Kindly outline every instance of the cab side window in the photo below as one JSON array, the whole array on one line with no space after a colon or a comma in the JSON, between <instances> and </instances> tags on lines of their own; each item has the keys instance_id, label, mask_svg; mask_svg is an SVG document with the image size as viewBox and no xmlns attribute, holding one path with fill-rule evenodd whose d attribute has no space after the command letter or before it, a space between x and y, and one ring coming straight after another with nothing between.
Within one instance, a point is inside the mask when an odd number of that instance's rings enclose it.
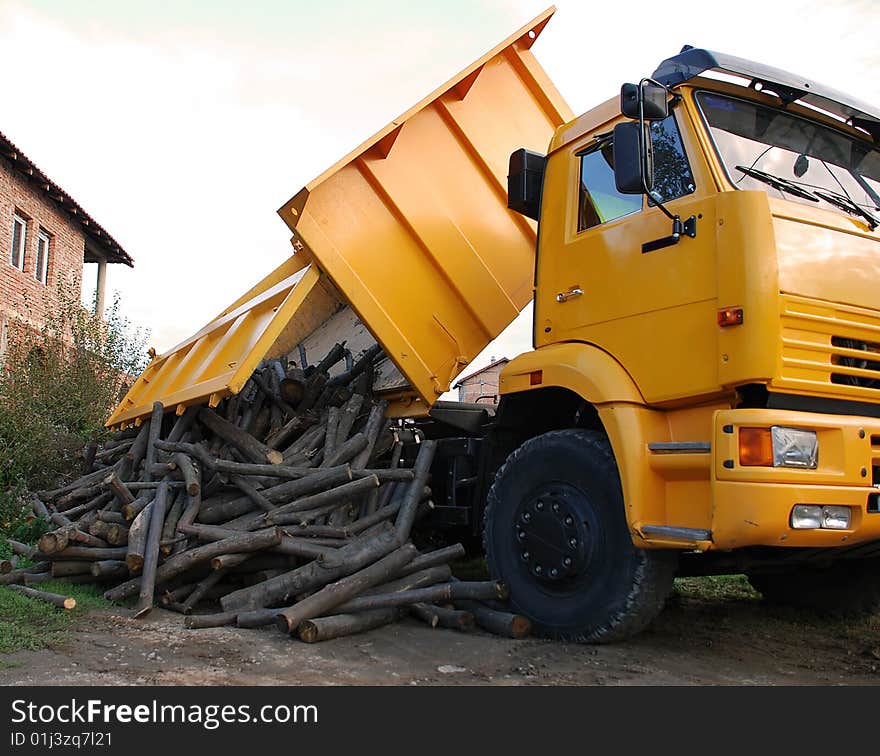
<instances>
[{"instance_id":1,"label":"cab side window","mask_svg":"<svg viewBox=\"0 0 880 756\"><path fill-rule=\"evenodd\" d=\"M613 171L612 137L609 133L576 155L581 159L578 213L578 228L579 232L641 210L642 206L642 195L622 194L616 190ZM654 153L654 188L665 202L694 192L694 180L674 117L671 115L665 119L651 124Z\"/></svg>"},{"instance_id":2,"label":"cab side window","mask_svg":"<svg viewBox=\"0 0 880 756\"><path fill-rule=\"evenodd\" d=\"M613 171L612 138L608 135L578 154L581 160L578 220L578 232L582 231L640 210L642 206L642 196L623 194L616 189Z\"/></svg>"}]
</instances>

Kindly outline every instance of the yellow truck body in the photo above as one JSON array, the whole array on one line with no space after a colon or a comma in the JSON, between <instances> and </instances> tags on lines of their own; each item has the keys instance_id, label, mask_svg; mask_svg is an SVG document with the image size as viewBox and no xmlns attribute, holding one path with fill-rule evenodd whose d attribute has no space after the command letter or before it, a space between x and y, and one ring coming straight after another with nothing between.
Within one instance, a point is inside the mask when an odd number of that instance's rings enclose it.
<instances>
[{"instance_id":1,"label":"yellow truck body","mask_svg":"<svg viewBox=\"0 0 880 756\"><path fill-rule=\"evenodd\" d=\"M182 412L188 404L219 401L240 391L260 361L281 355L320 356L342 336L354 353L379 342L388 358L373 391L390 401L389 415L443 422L437 400L469 362L535 297L534 349L508 362L501 375L498 415L474 407L471 422L458 417L440 434L442 455L458 460L434 478L435 495L484 538L490 570L509 583L512 603L546 636L605 642L636 633L657 613L675 574L747 572L764 595L823 608L880 607L880 308L875 300L880 273L880 111L776 69L688 47L636 86L575 119L529 50L554 11L550 8L299 191L279 212L291 231L294 255L190 339L153 360L108 422L114 426L141 423L157 400ZM627 174L626 123L638 127L640 186ZM655 115L645 116L650 87L663 89ZM626 108L637 90L638 114ZM649 195L655 173L662 189Z\"/></svg>"}]
</instances>

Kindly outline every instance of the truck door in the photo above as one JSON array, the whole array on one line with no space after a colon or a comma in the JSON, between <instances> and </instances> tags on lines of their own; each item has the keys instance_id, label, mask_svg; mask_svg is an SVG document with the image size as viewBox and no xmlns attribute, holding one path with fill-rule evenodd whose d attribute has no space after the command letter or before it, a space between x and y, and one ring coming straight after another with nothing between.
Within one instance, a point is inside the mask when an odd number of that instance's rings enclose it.
<instances>
[{"instance_id":1,"label":"truck door","mask_svg":"<svg viewBox=\"0 0 880 756\"><path fill-rule=\"evenodd\" d=\"M568 187L565 217L547 225L554 240L542 239L539 267L536 327L536 342L581 341L596 344L617 358L637 382L648 402L659 402L716 391L718 387L716 356L716 281L712 209L697 185L682 130L674 115L651 126L655 151L655 186L670 210L684 218L697 215L697 237L651 251L643 251L643 245L670 235L672 222L654 205L641 196L620 194L614 185L611 124L602 127L601 132L574 139L548 172L549 187L560 188L561 170Z\"/></svg>"}]
</instances>

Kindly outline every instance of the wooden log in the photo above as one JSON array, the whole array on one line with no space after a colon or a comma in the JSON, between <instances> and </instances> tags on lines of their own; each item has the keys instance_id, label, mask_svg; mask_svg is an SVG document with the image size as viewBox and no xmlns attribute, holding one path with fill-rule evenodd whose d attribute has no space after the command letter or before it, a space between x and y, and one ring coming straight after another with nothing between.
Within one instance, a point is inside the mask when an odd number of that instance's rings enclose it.
<instances>
[{"instance_id":1,"label":"wooden log","mask_svg":"<svg viewBox=\"0 0 880 756\"><path fill-rule=\"evenodd\" d=\"M324 567L320 560L315 560L263 583L232 592L220 600L224 611L245 611L288 602L298 595L315 590L377 561L395 548L395 536L392 530L385 530L379 534L350 543L336 552L340 557L334 567Z\"/></svg>"},{"instance_id":2,"label":"wooden log","mask_svg":"<svg viewBox=\"0 0 880 756\"><path fill-rule=\"evenodd\" d=\"M379 344L374 344L359 357L349 371L339 374L330 380L331 385L335 386L348 384L360 375L378 359L383 350Z\"/></svg>"},{"instance_id":3,"label":"wooden log","mask_svg":"<svg viewBox=\"0 0 880 756\"><path fill-rule=\"evenodd\" d=\"M225 570L239 566L256 555L253 553L243 553L233 554L225 554L217 556L211 559L211 568L216 571Z\"/></svg>"},{"instance_id":4,"label":"wooden log","mask_svg":"<svg viewBox=\"0 0 880 756\"><path fill-rule=\"evenodd\" d=\"M52 561L50 570L52 577L64 577L74 575L91 574L91 563L86 561Z\"/></svg>"},{"instance_id":5,"label":"wooden log","mask_svg":"<svg viewBox=\"0 0 880 756\"><path fill-rule=\"evenodd\" d=\"M293 467L285 465L276 465L244 463L217 459L214 464L215 468L220 472L236 475L272 478L298 479L315 472L314 468L302 467Z\"/></svg>"},{"instance_id":6,"label":"wooden log","mask_svg":"<svg viewBox=\"0 0 880 756\"><path fill-rule=\"evenodd\" d=\"M66 610L73 610L76 606L76 600L72 597L51 593L45 592L19 585L11 584L8 587L13 590L31 598L45 602Z\"/></svg>"},{"instance_id":7,"label":"wooden log","mask_svg":"<svg viewBox=\"0 0 880 756\"><path fill-rule=\"evenodd\" d=\"M77 544L97 548L106 548L109 544L103 539L95 536L87 532L84 532L76 528L71 527L66 530L69 544Z\"/></svg>"},{"instance_id":8,"label":"wooden log","mask_svg":"<svg viewBox=\"0 0 880 756\"><path fill-rule=\"evenodd\" d=\"M363 432L367 440L367 444L363 450L352 460L352 469L357 470L366 468L368 464L383 425L388 405L387 401L381 400L372 408Z\"/></svg>"},{"instance_id":9,"label":"wooden log","mask_svg":"<svg viewBox=\"0 0 880 756\"><path fill-rule=\"evenodd\" d=\"M457 543L455 544L416 556L409 564L404 567L398 577L404 577L409 574L432 568L437 566L446 565L456 560L462 558L466 555L466 551L462 544Z\"/></svg>"},{"instance_id":10,"label":"wooden log","mask_svg":"<svg viewBox=\"0 0 880 756\"><path fill-rule=\"evenodd\" d=\"M194 496L186 496L184 509L178 521L177 526L178 532L182 526L191 525L198 517L201 507L202 502L201 493Z\"/></svg>"},{"instance_id":11,"label":"wooden log","mask_svg":"<svg viewBox=\"0 0 880 756\"><path fill-rule=\"evenodd\" d=\"M255 533L243 533L185 551L169 559L157 568L155 579L157 583L164 583L183 572L220 554L259 551L277 546L281 541L281 532L277 529L269 529ZM120 585L103 594L108 600L117 601L133 595L139 591L140 579L134 579Z\"/></svg>"},{"instance_id":12,"label":"wooden log","mask_svg":"<svg viewBox=\"0 0 880 756\"><path fill-rule=\"evenodd\" d=\"M144 556L138 601L135 607L133 617L138 618L144 616L151 611L153 605L156 577L160 553L160 544L168 503L168 496L169 490L167 486L160 486L156 492L156 496L153 502L148 532L144 548ZM154 406L154 417L156 406L162 405L157 402Z\"/></svg>"},{"instance_id":13,"label":"wooden log","mask_svg":"<svg viewBox=\"0 0 880 756\"><path fill-rule=\"evenodd\" d=\"M274 624L278 609L265 609L265 608L238 613L235 623L237 627L244 628L255 628Z\"/></svg>"},{"instance_id":14,"label":"wooden log","mask_svg":"<svg viewBox=\"0 0 880 756\"><path fill-rule=\"evenodd\" d=\"M233 612L226 612L222 613L205 615L191 615L186 617L184 621L185 627L189 629L201 629L221 627L235 624L237 615Z\"/></svg>"},{"instance_id":15,"label":"wooden log","mask_svg":"<svg viewBox=\"0 0 880 756\"><path fill-rule=\"evenodd\" d=\"M68 527L72 525L72 521L62 513L58 512L53 512L55 513L50 514L50 521L59 527Z\"/></svg>"},{"instance_id":16,"label":"wooden log","mask_svg":"<svg viewBox=\"0 0 880 756\"><path fill-rule=\"evenodd\" d=\"M105 523L106 524L120 524L125 525L127 521L121 513L104 509L103 509L96 513L96 521ZM94 535L101 537L99 533L94 533Z\"/></svg>"},{"instance_id":17,"label":"wooden log","mask_svg":"<svg viewBox=\"0 0 880 756\"><path fill-rule=\"evenodd\" d=\"M103 482L105 486L109 487L116 499L124 505L132 503L136 498L115 471L105 478Z\"/></svg>"},{"instance_id":18,"label":"wooden log","mask_svg":"<svg viewBox=\"0 0 880 756\"><path fill-rule=\"evenodd\" d=\"M450 609L433 605L417 603L409 607L410 614L424 621L433 627L441 627L463 631L472 631L475 626L475 619L472 612L461 610Z\"/></svg>"},{"instance_id":19,"label":"wooden log","mask_svg":"<svg viewBox=\"0 0 880 756\"><path fill-rule=\"evenodd\" d=\"M125 558L126 552L126 547L117 547L99 548L76 546L67 546L66 548L53 554L51 559L80 559L92 561L111 559L121 559Z\"/></svg>"},{"instance_id":20,"label":"wooden log","mask_svg":"<svg viewBox=\"0 0 880 756\"><path fill-rule=\"evenodd\" d=\"M312 375L328 373L330 369L343 359L346 353L345 341L335 344L314 368Z\"/></svg>"},{"instance_id":21,"label":"wooden log","mask_svg":"<svg viewBox=\"0 0 880 756\"><path fill-rule=\"evenodd\" d=\"M50 572L43 573L24 573L23 580L17 581L13 581L17 584L22 584L26 586L32 586L51 581L59 581L63 578L53 578Z\"/></svg>"},{"instance_id":22,"label":"wooden log","mask_svg":"<svg viewBox=\"0 0 880 756\"><path fill-rule=\"evenodd\" d=\"M39 538L37 546L40 552L45 555L49 555L57 553L67 547L69 540L70 527L66 527L45 533Z\"/></svg>"},{"instance_id":23,"label":"wooden log","mask_svg":"<svg viewBox=\"0 0 880 756\"><path fill-rule=\"evenodd\" d=\"M347 441L350 433L357 419L363 405L365 398L363 394L354 393L351 397L339 410L339 416L335 448L337 448Z\"/></svg>"},{"instance_id":24,"label":"wooden log","mask_svg":"<svg viewBox=\"0 0 880 756\"><path fill-rule=\"evenodd\" d=\"M39 558L40 552L30 545L8 538L5 540L10 547L14 554L24 557L31 560L35 560Z\"/></svg>"},{"instance_id":25,"label":"wooden log","mask_svg":"<svg viewBox=\"0 0 880 756\"><path fill-rule=\"evenodd\" d=\"M248 499L264 511L269 512L275 510L275 505L263 496L262 493L253 486L243 476L235 475L229 479Z\"/></svg>"},{"instance_id":26,"label":"wooden log","mask_svg":"<svg viewBox=\"0 0 880 756\"><path fill-rule=\"evenodd\" d=\"M145 458L149 437L151 423L144 423L141 426L134 443L125 455L127 470L132 474L136 474L141 463Z\"/></svg>"},{"instance_id":27,"label":"wooden log","mask_svg":"<svg viewBox=\"0 0 880 756\"><path fill-rule=\"evenodd\" d=\"M95 441L87 443L83 450L83 459L81 467L81 475L86 475L92 471L98 449L98 445Z\"/></svg>"},{"instance_id":28,"label":"wooden log","mask_svg":"<svg viewBox=\"0 0 880 756\"><path fill-rule=\"evenodd\" d=\"M149 426L148 436L144 459L144 479L149 481L156 477L153 471L153 469L157 461L157 448L155 444L161 435L161 428L164 415L164 406L159 402L154 402Z\"/></svg>"},{"instance_id":29,"label":"wooden log","mask_svg":"<svg viewBox=\"0 0 880 756\"><path fill-rule=\"evenodd\" d=\"M167 483L170 488L183 488L185 484L183 480L168 480L164 481L128 481L126 484L130 491L136 491L140 492L152 490L153 491L163 482Z\"/></svg>"},{"instance_id":30,"label":"wooden log","mask_svg":"<svg viewBox=\"0 0 880 756\"><path fill-rule=\"evenodd\" d=\"M178 469L176 463L168 461L170 462L156 462L148 466L145 464L144 468L145 476L148 471L152 480L161 480L173 473Z\"/></svg>"},{"instance_id":31,"label":"wooden log","mask_svg":"<svg viewBox=\"0 0 880 756\"><path fill-rule=\"evenodd\" d=\"M180 452L177 452L172 455L172 460L183 475L187 494L193 496L199 493L201 489L200 475L194 466L190 457Z\"/></svg>"},{"instance_id":32,"label":"wooden log","mask_svg":"<svg viewBox=\"0 0 880 756\"><path fill-rule=\"evenodd\" d=\"M408 540L414 523L418 506L422 499L422 492L430 476L430 469L436 449L436 442L432 440L427 440L422 443L413 468L414 478L407 488L406 498L402 504L395 523L399 543L403 543Z\"/></svg>"},{"instance_id":33,"label":"wooden log","mask_svg":"<svg viewBox=\"0 0 880 756\"><path fill-rule=\"evenodd\" d=\"M305 394L297 409L300 412L306 412L314 408L318 399L328 381L327 376L323 373L316 373L308 380Z\"/></svg>"},{"instance_id":34,"label":"wooden log","mask_svg":"<svg viewBox=\"0 0 880 756\"><path fill-rule=\"evenodd\" d=\"M339 614L328 617L314 618L303 622L298 629L298 635L301 640L308 643L315 643L364 632L395 622L399 616L399 611L395 609L380 609L369 612L364 612L357 614Z\"/></svg>"},{"instance_id":35,"label":"wooden log","mask_svg":"<svg viewBox=\"0 0 880 756\"><path fill-rule=\"evenodd\" d=\"M412 482L415 476L413 469L407 468L386 468L362 469L358 470L352 467L352 474L354 479L375 475L381 483L392 482Z\"/></svg>"},{"instance_id":36,"label":"wooden log","mask_svg":"<svg viewBox=\"0 0 880 756\"><path fill-rule=\"evenodd\" d=\"M405 591L432 586L438 584L450 582L452 577L451 569L446 565L437 565L421 570L411 572L374 587L364 592L365 596Z\"/></svg>"},{"instance_id":37,"label":"wooden log","mask_svg":"<svg viewBox=\"0 0 880 756\"><path fill-rule=\"evenodd\" d=\"M180 441L187 432L189 431L197 417L200 407L197 405L191 405L184 410L183 414L179 415L167 437L167 442L174 443Z\"/></svg>"},{"instance_id":38,"label":"wooden log","mask_svg":"<svg viewBox=\"0 0 880 756\"><path fill-rule=\"evenodd\" d=\"M332 611L340 613L355 613L369 610L404 606L420 603L449 602L464 599L475 600L506 597L507 593L504 584L489 581L485 582L451 582L420 588L377 594L358 596L335 607Z\"/></svg>"},{"instance_id":39,"label":"wooden log","mask_svg":"<svg viewBox=\"0 0 880 756\"><path fill-rule=\"evenodd\" d=\"M284 632L293 633L302 622L325 614L371 587L385 581L407 563L413 559L417 552L416 548L411 544L405 544L372 564L329 585L290 607L279 611L276 620L276 626Z\"/></svg>"},{"instance_id":40,"label":"wooden log","mask_svg":"<svg viewBox=\"0 0 880 756\"><path fill-rule=\"evenodd\" d=\"M170 453L181 453L186 455L193 459L198 460L206 469L215 470L216 459L204 445L198 442L194 443L180 441L176 442L158 440L155 446L162 451Z\"/></svg>"},{"instance_id":41,"label":"wooden log","mask_svg":"<svg viewBox=\"0 0 880 756\"><path fill-rule=\"evenodd\" d=\"M85 514L94 511L108 503L112 499L112 495L109 491L98 495L92 499L65 511L63 516L73 521Z\"/></svg>"},{"instance_id":42,"label":"wooden log","mask_svg":"<svg viewBox=\"0 0 880 756\"><path fill-rule=\"evenodd\" d=\"M353 498L378 486L378 479L373 476L355 481L351 481L339 486L312 495L299 498L287 504L279 506L271 511L266 518L267 522L280 524L285 521L290 522L299 522L296 518L290 519L287 515L318 509L329 504L340 505Z\"/></svg>"},{"instance_id":43,"label":"wooden log","mask_svg":"<svg viewBox=\"0 0 880 756\"><path fill-rule=\"evenodd\" d=\"M50 514L45 504L40 499L37 495L33 495L30 500L30 506L35 516L42 519L48 519Z\"/></svg>"},{"instance_id":44,"label":"wooden log","mask_svg":"<svg viewBox=\"0 0 880 756\"><path fill-rule=\"evenodd\" d=\"M129 535L129 529L125 525L114 523L107 526L104 537L108 544L112 546L127 546Z\"/></svg>"},{"instance_id":45,"label":"wooden log","mask_svg":"<svg viewBox=\"0 0 880 756\"><path fill-rule=\"evenodd\" d=\"M169 510L162 527L160 542L160 552L164 555L170 555L175 548L177 533L177 527L183 511L186 494L181 491L175 498Z\"/></svg>"},{"instance_id":46,"label":"wooden log","mask_svg":"<svg viewBox=\"0 0 880 756\"><path fill-rule=\"evenodd\" d=\"M125 561L121 560L101 560L89 563L91 573L94 577L112 579L120 578L121 579L129 576L129 570Z\"/></svg>"},{"instance_id":47,"label":"wooden log","mask_svg":"<svg viewBox=\"0 0 880 756\"><path fill-rule=\"evenodd\" d=\"M340 409L336 407L330 407L328 411L325 430L324 453L326 458L334 453L338 445L338 440L337 435L340 413Z\"/></svg>"},{"instance_id":48,"label":"wooden log","mask_svg":"<svg viewBox=\"0 0 880 756\"><path fill-rule=\"evenodd\" d=\"M322 558L328 553L328 547L316 545L311 539L294 538L282 535L279 543L270 549L274 553L283 554L311 559ZM196 536L199 540L213 542L242 534L241 532L221 527L201 524L193 524L180 529L185 533ZM270 526L269 530L276 530ZM253 532L266 532L262 530Z\"/></svg>"},{"instance_id":49,"label":"wooden log","mask_svg":"<svg viewBox=\"0 0 880 756\"><path fill-rule=\"evenodd\" d=\"M42 573L33 573L26 569L17 569L0 575L0 585L24 584L28 576L35 574L44 574ZM51 579L51 573L44 573L49 575L49 579Z\"/></svg>"},{"instance_id":50,"label":"wooden log","mask_svg":"<svg viewBox=\"0 0 880 756\"><path fill-rule=\"evenodd\" d=\"M208 593L213 588L222 581L226 577L227 572L224 568L217 570L213 570L209 575L199 582L195 588L189 595L182 605L182 614L190 614L192 610Z\"/></svg>"},{"instance_id":51,"label":"wooden log","mask_svg":"<svg viewBox=\"0 0 880 756\"><path fill-rule=\"evenodd\" d=\"M351 469L346 465L317 472L297 480L290 480L261 491L262 496L274 504L302 497L351 481ZM200 520L207 524L219 523L249 512L253 506L251 500L245 496L215 505L203 507L200 513Z\"/></svg>"},{"instance_id":52,"label":"wooden log","mask_svg":"<svg viewBox=\"0 0 880 756\"><path fill-rule=\"evenodd\" d=\"M326 468L333 467L348 462L358 455L367 445L367 440L363 433L358 433L339 446L328 456L325 452L325 458L319 467Z\"/></svg>"},{"instance_id":53,"label":"wooden log","mask_svg":"<svg viewBox=\"0 0 880 756\"><path fill-rule=\"evenodd\" d=\"M129 504L122 506L122 513L128 522L135 519L139 513L151 503L156 493L144 490L137 499Z\"/></svg>"},{"instance_id":54,"label":"wooden log","mask_svg":"<svg viewBox=\"0 0 880 756\"><path fill-rule=\"evenodd\" d=\"M93 499L101 493L101 487L99 483L95 483L85 486L79 487L59 498L55 503L55 507L57 511L62 512L72 509L84 501Z\"/></svg>"},{"instance_id":55,"label":"wooden log","mask_svg":"<svg viewBox=\"0 0 880 756\"><path fill-rule=\"evenodd\" d=\"M265 442L270 448L278 450L282 447L290 444L292 440L299 436L313 426L319 421L319 417L317 413L311 411L295 414L289 421L276 431L270 433Z\"/></svg>"},{"instance_id":56,"label":"wooden log","mask_svg":"<svg viewBox=\"0 0 880 756\"><path fill-rule=\"evenodd\" d=\"M532 623L528 618L521 615L491 609L476 601L458 600L456 606L473 614L476 624L483 629L493 634L514 639L521 639L530 635L532 631Z\"/></svg>"},{"instance_id":57,"label":"wooden log","mask_svg":"<svg viewBox=\"0 0 880 756\"><path fill-rule=\"evenodd\" d=\"M230 423L207 407L201 407L198 417L200 422L213 433L237 448L252 462L261 463L280 464L284 461L282 453L270 448L242 429Z\"/></svg>"},{"instance_id":58,"label":"wooden log","mask_svg":"<svg viewBox=\"0 0 880 756\"><path fill-rule=\"evenodd\" d=\"M152 511L152 501L134 519L129 530L126 554L124 558L130 572L134 575L140 574L143 568L147 536L149 529Z\"/></svg>"},{"instance_id":59,"label":"wooden log","mask_svg":"<svg viewBox=\"0 0 880 756\"><path fill-rule=\"evenodd\" d=\"M13 571L16 567L19 560L18 556L13 555L11 559L0 559L0 574L7 574Z\"/></svg>"}]
</instances>

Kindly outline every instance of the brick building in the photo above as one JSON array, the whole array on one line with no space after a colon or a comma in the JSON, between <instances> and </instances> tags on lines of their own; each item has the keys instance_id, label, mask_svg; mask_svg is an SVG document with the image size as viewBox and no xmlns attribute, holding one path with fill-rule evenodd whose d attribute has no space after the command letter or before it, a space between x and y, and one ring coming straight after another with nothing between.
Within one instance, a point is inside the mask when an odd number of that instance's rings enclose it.
<instances>
[{"instance_id":1,"label":"brick building","mask_svg":"<svg viewBox=\"0 0 880 756\"><path fill-rule=\"evenodd\" d=\"M58 281L68 280L77 299L81 296L84 263L97 263L97 305L99 314L103 312L106 283L106 267L108 263L120 263L132 266L133 260L108 233L65 192L51 180L4 135L0 132L0 328L0 354L4 353L9 326L17 321L39 329L57 301Z\"/></svg>"},{"instance_id":2,"label":"brick building","mask_svg":"<svg viewBox=\"0 0 880 756\"><path fill-rule=\"evenodd\" d=\"M506 357L498 360L493 359L489 365L466 376L455 383L453 388L459 390L459 402L497 404L499 397L499 378L501 370L510 361Z\"/></svg>"}]
</instances>

